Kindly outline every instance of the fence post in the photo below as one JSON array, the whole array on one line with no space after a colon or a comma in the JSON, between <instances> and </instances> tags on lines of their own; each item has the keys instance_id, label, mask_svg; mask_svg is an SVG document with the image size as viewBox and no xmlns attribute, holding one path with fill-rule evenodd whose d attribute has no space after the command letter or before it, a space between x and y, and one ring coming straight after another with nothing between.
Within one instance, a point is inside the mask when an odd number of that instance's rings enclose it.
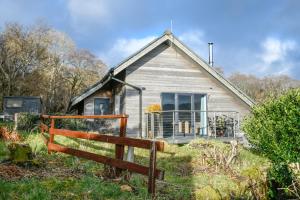
<instances>
[{"instance_id":1,"label":"fence post","mask_svg":"<svg viewBox=\"0 0 300 200\"><path fill-rule=\"evenodd\" d=\"M154 139L151 145L150 152L150 160L149 167L148 184L148 192L153 196L155 193L155 178L156 162L156 151L157 149L156 144Z\"/></svg>"},{"instance_id":2,"label":"fence post","mask_svg":"<svg viewBox=\"0 0 300 200\"><path fill-rule=\"evenodd\" d=\"M14 129L12 130L16 131L18 127L18 123L19 113L15 113L14 116Z\"/></svg>"},{"instance_id":3,"label":"fence post","mask_svg":"<svg viewBox=\"0 0 300 200\"><path fill-rule=\"evenodd\" d=\"M116 159L123 160L124 154L124 145L122 145L116 144L115 149L115 157ZM123 137L127 136L126 135L126 131L127 119L126 117L122 117L120 120L120 135L118 136ZM120 175L122 171L121 169L117 168L116 169L116 176L120 176Z\"/></svg>"},{"instance_id":4,"label":"fence post","mask_svg":"<svg viewBox=\"0 0 300 200\"><path fill-rule=\"evenodd\" d=\"M54 142L54 136L53 131L55 127L55 120L53 119L51 119L51 123L49 131L50 136L48 145ZM48 151L49 155L51 152L48 147Z\"/></svg>"}]
</instances>

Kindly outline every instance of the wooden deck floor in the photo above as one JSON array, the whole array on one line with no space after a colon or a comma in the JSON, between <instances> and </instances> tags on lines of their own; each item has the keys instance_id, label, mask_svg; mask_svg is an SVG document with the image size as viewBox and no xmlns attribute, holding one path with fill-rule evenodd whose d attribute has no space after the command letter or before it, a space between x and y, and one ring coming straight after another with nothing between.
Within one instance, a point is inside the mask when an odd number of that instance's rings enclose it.
<instances>
[{"instance_id":1,"label":"wooden deck floor","mask_svg":"<svg viewBox=\"0 0 300 200\"><path fill-rule=\"evenodd\" d=\"M205 136L201 137L197 136L196 138L193 136L175 136L174 138L172 137L160 138L160 139L165 141L169 143L170 144L185 144L191 142L192 140L201 138L209 140L217 140L225 142L229 142L233 140L237 140L241 141L243 139L241 138L225 137L211 137Z\"/></svg>"}]
</instances>

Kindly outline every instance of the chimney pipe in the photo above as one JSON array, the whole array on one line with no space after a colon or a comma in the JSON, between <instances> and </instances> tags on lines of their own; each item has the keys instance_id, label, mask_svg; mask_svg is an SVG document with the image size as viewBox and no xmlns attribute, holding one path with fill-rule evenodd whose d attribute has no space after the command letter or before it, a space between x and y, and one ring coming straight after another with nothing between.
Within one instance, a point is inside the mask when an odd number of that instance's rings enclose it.
<instances>
[{"instance_id":1,"label":"chimney pipe","mask_svg":"<svg viewBox=\"0 0 300 200\"><path fill-rule=\"evenodd\" d=\"M213 59L213 43L211 42L208 43L209 49L209 61L208 62L211 67L213 67L214 62Z\"/></svg>"}]
</instances>

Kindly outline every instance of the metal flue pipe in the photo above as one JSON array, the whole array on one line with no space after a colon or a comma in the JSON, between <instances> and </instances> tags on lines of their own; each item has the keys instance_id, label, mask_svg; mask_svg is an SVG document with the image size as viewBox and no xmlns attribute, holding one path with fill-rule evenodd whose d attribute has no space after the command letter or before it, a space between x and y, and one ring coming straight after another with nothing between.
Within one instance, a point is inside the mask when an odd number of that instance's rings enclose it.
<instances>
[{"instance_id":1,"label":"metal flue pipe","mask_svg":"<svg viewBox=\"0 0 300 200\"><path fill-rule=\"evenodd\" d=\"M208 62L211 67L213 67L214 63L213 58L213 43L211 42L208 43L209 49L209 61Z\"/></svg>"}]
</instances>

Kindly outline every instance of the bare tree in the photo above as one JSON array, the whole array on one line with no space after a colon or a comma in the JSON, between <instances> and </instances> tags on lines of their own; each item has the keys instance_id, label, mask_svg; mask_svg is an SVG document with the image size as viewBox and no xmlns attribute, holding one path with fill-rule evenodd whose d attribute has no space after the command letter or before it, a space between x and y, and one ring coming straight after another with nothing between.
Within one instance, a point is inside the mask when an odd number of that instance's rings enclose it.
<instances>
[{"instance_id":1,"label":"bare tree","mask_svg":"<svg viewBox=\"0 0 300 200\"><path fill-rule=\"evenodd\" d=\"M278 96L283 92L291 88L295 88L300 87L300 81L298 80L293 79L287 75L269 76L261 78L259 78L253 75L249 75L237 73L230 75L229 79L232 83L238 87L253 99L259 102L263 101L270 96Z\"/></svg>"},{"instance_id":2,"label":"bare tree","mask_svg":"<svg viewBox=\"0 0 300 200\"><path fill-rule=\"evenodd\" d=\"M100 79L106 70L106 66L92 54L88 51L78 49L72 39L65 34L47 26L38 24L34 26L25 28L17 24L8 24L0 34L0 89L1 87L0 102L4 95L32 95L41 96L43 100L46 112L65 112L70 102L71 98L79 94L83 90Z\"/></svg>"},{"instance_id":3,"label":"bare tree","mask_svg":"<svg viewBox=\"0 0 300 200\"><path fill-rule=\"evenodd\" d=\"M18 86L18 81L21 81L27 73L32 71L38 64L40 59L43 59L43 53L45 52L45 48L37 44L35 40L30 37L30 32L25 29L21 26L17 24L8 24L6 27L4 32L0 34L0 70L6 89L3 95L11 95L16 92L20 92L20 88Z\"/></svg>"}]
</instances>

